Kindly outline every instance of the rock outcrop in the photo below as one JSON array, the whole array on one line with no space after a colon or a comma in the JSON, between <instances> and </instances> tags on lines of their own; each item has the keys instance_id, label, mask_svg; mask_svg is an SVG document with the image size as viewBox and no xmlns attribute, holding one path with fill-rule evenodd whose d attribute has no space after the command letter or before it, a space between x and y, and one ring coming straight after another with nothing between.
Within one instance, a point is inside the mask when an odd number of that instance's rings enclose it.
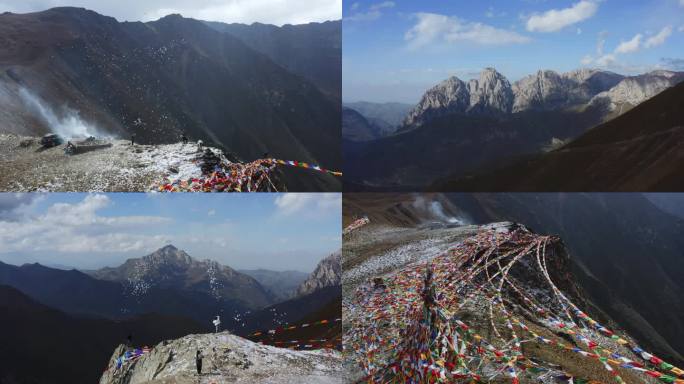
<instances>
[{"instance_id":1,"label":"rock outcrop","mask_svg":"<svg viewBox=\"0 0 684 384\"><path fill-rule=\"evenodd\" d=\"M479 79L471 79L468 83L468 89L470 96L469 106L467 112L475 114L487 114L510 113L514 98L510 82L501 74L492 68L486 68L481 73Z\"/></svg>"},{"instance_id":2,"label":"rock outcrop","mask_svg":"<svg viewBox=\"0 0 684 384\"><path fill-rule=\"evenodd\" d=\"M587 103L594 96L600 92L605 91L616 85L624 77L614 73L596 70L582 69L576 71L560 74L554 71L546 70L540 70L535 74L522 78L514 83L513 90L516 98L511 112L518 112L533 109L549 110L575 106Z\"/></svg>"},{"instance_id":3,"label":"rock outcrop","mask_svg":"<svg viewBox=\"0 0 684 384\"><path fill-rule=\"evenodd\" d=\"M418 126L434 118L452 113L509 113L513 102L513 96L511 86L505 77L492 68L486 68L480 75L479 79L471 79L467 84L458 78L453 76L440 83L426 92L419 103L408 115L404 121L404 126Z\"/></svg>"},{"instance_id":4,"label":"rock outcrop","mask_svg":"<svg viewBox=\"0 0 684 384\"><path fill-rule=\"evenodd\" d=\"M341 277L342 273L341 266L341 252L337 251L319 262L316 268L307 279L307 280L302 283L297 290L297 296L302 296L310 294L318 290L326 287L337 286L341 284Z\"/></svg>"},{"instance_id":5,"label":"rock outcrop","mask_svg":"<svg viewBox=\"0 0 684 384\"><path fill-rule=\"evenodd\" d=\"M611 72L593 69L581 69L564 73L559 73L549 70L541 70L534 74L522 78L511 85L505 77L492 68L485 68L478 79L471 79L467 83L454 76L447 79L427 91L419 102L403 121L404 130L420 126L437 117L455 113L473 115L494 116L531 110L555 110L582 107L588 105L606 105L609 112L626 105L632 107L684 80L684 73L668 71L655 71L641 75L628 77Z\"/></svg>"},{"instance_id":6,"label":"rock outcrop","mask_svg":"<svg viewBox=\"0 0 684 384\"><path fill-rule=\"evenodd\" d=\"M660 70L637 76L625 78L615 86L594 96L589 103L595 105L604 105L611 111L625 112L626 110L635 106L684 80L684 73Z\"/></svg>"},{"instance_id":7,"label":"rock outcrop","mask_svg":"<svg viewBox=\"0 0 684 384\"><path fill-rule=\"evenodd\" d=\"M297 351L258 344L223 331L222 333L189 335L175 340L163 341L138 358L125 363L117 369L117 360L125 351L125 346L121 345L114 351L109 366L100 379L99 384L130 384L153 383L157 384L238 383L345 383L340 353L332 350ZM202 376L197 375L195 357L199 349L203 356Z\"/></svg>"}]
</instances>

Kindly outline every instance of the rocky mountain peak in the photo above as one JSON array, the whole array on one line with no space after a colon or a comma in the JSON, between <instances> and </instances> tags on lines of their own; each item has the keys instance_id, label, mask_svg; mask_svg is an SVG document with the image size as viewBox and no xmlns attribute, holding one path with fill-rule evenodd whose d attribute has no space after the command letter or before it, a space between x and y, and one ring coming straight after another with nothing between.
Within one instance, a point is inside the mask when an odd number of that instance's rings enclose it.
<instances>
[{"instance_id":1,"label":"rocky mountain peak","mask_svg":"<svg viewBox=\"0 0 684 384\"><path fill-rule=\"evenodd\" d=\"M474 113L509 113L513 103L513 94L510 83L507 78L493 68L485 68L480 74L479 80L472 79L468 83L468 89L470 93L469 112Z\"/></svg>"},{"instance_id":2,"label":"rocky mountain peak","mask_svg":"<svg viewBox=\"0 0 684 384\"><path fill-rule=\"evenodd\" d=\"M194 264L198 264L199 262L184 251L177 248L170 244L157 250L150 254L143 257L142 260L146 262L150 262L156 264L167 264L184 265L188 266Z\"/></svg>"},{"instance_id":3,"label":"rocky mountain peak","mask_svg":"<svg viewBox=\"0 0 684 384\"><path fill-rule=\"evenodd\" d=\"M239 272L214 260L198 260L172 245L167 245L150 254L139 258L128 259L124 264L114 268L104 268L90 273L99 279L121 282L136 295L144 295L153 287L176 289L184 289L206 293L219 300L226 298L241 298L251 306L263 306L271 303L273 297L253 278Z\"/></svg>"},{"instance_id":4,"label":"rocky mountain peak","mask_svg":"<svg viewBox=\"0 0 684 384\"><path fill-rule=\"evenodd\" d=\"M568 78L573 79L579 82L585 81L590 78L595 74L601 72L600 70L589 68L582 68L567 72L563 75Z\"/></svg>"},{"instance_id":5,"label":"rocky mountain peak","mask_svg":"<svg viewBox=\"0 0 684 384\"><path fill-rule=\"evenodd\" d=\"M556 72L551 70L539 70L535 74L529 75L515 82L513 89L515 96L513 111L517 112L529 109L540 109L557 107L566 101L568 85L568 80Z\"/></svg>"},{"instance_id":6,"label":"rocky mountain peak","mask_svg":"<svg viewBox=\"0 0 684 384\"><path fill-rule=\"evenodd\" d=\"M431 119L438 116L451 113L464 113L470 104L469 90L465 83L455 76L451 76L430 89L425 93L418 104L409 113L404 121L403 125L408 126L418 126Z\"/></svg>"},{"instance_id":7,"label":"rocky mountain peak","mask_svg":"<svg viewBox=\"0 0 684 384\"><path fill-rule=\"evenodd\" d=\"M341 252L339 251L332 254L320 261L316 268L311 274L299 287L296 292L296 296L304 296L322 288L340 285L342 273L341 268Z\"/></svg>"},{"instance_id":8,"label":"rocky mountain peak","mask_svg":"<svg viewBox=\"0 0 684 384\"><path fill-rule=\"evenodd\" d=\"M441 116L456 113L487 114L509 113L513 102L513 95L510 82L500 73L493 68L485 68L480 74L479 79L472 79L465 83L456 76L452 76L436 85L425 93L420 101L408 115L404 121L404 126L419 126L432 119Z\"/></svg>"}]
</instances>

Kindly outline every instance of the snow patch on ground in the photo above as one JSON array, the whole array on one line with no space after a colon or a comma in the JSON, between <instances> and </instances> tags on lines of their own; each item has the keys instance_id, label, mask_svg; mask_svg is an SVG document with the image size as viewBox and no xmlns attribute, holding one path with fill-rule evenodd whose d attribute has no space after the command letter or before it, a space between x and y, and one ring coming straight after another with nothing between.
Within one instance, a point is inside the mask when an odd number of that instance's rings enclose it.
<instances>
[{"instance_id":1,"label":"snow patch on ground","mask_svg":"<svg viewBox=\"0 0 684 384\"><path fill-rule=\"evenodd\" d=\"M201 153L195 143L182 144L182 143L154 145L133 145L127 140L111 140L112 146L74 155L64 154L64 145L44 149L40 144L40 138L5 134L0 134L0 191L26 192L31 191L62 192L76 191L91 192L148 192L154 183L160 182L166 177L171 180L184 179L201 175L201 170L196 159ZM221 153L219 149L211 148L216 153Z\"/></svg>"}]
</instances>

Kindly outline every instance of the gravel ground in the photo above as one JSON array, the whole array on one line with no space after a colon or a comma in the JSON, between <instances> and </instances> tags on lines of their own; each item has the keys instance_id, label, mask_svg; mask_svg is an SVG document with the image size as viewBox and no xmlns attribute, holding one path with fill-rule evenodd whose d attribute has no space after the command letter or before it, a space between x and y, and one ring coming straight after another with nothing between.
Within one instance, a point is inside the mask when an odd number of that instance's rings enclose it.
<instances>
[{"instance_id":1,"label":"gravel ground","mask_svg":"<svg viewBox=\"0 0 684 384\"><path fill-rule=\"evenodd\" d=\"M76 155L65 155L63 145L43 150L40 144L40 138L3 134L0 137L0 191L18 192L39 191L72 192L148 192L153 184L160 181L164 176L183 177L199 174L199 167L191 161L198 155L196 144L132 145L126 140L111 140L112 146Z\"/></svg>"}]
</instances>

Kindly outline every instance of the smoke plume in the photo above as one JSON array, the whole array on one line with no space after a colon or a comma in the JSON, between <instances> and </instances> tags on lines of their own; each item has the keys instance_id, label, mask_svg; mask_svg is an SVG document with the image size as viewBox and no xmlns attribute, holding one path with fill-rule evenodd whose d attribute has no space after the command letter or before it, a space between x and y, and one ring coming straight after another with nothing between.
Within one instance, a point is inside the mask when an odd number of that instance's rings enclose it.
<instances>
[{"instance_id":1,"label":"smoke plume","mask_svg":"<svg viewBox=\"0 0 684 384\"><path fill-rule=\"evenodd\" d=\"M26 88L21 88L19 91L20 98L25 105L33 114L39 118L49 127L50 131L59 135L66 139L87 137L92 136L99 137L103 137L102 133L93 125L88 123L81 118L78 111L63 106L59 116L46 102Z\"/></svg>"},{"instance_id":2,"label":"smoke plume","mask_svg":"<svg viewBox=\"0 0 684 384\"><path fill-rule=\"evenodd\" d=\"M470 221L463 217L459 217L447 214L441 202L434 200L429 201L423 196L417 195L413 203L414 208L423 212L426 218L450 224L465 225Z\"/></svg>"}]
</instances>

